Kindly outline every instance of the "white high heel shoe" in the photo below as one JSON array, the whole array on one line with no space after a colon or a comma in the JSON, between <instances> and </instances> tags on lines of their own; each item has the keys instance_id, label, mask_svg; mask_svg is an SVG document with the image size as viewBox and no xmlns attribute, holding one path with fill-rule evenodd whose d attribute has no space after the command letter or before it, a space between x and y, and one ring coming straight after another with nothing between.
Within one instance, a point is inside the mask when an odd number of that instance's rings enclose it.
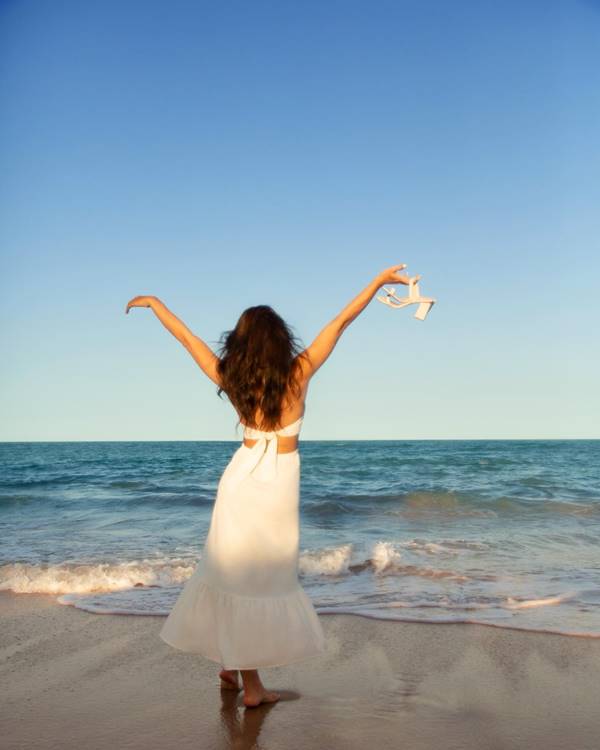
<instances>
[{"instance_id":1,"label":"white high heel shoe","mask_svg":"<svg viewBox=\"0 0 600 750\"><path fill-rule=\"evenodd\" d=\"M407 297L401 298L396 296L394 287L389 288L383 287L386 293L385 297L381 296L377 296L377 300L394 308L402 308L412 304L417 304L419 305L415 313L414 318L424 321L432 306L435 304L436 300L432 298L427 298L420 295L418 283L421 277L418 275L409 279L409 291Z\"/></svg>"}]
</instances>

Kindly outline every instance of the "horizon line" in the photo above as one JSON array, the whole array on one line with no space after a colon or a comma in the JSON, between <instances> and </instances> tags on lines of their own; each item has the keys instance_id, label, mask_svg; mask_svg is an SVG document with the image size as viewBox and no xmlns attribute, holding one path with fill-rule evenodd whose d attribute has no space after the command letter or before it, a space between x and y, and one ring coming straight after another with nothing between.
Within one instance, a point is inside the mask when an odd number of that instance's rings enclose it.
<instances>
[{"instance_id":1,"label":"horizon line","mask_svg":"<svg viewBox=\"0 0 600 750\"><path fill-rule=\"evenodd\" d=\"M526 441L536 442L547 441L600 441L600 437L521 437L505 438L480 437L476 438L349 438L303 439L299 444L305 443L324 442L446 442L468 441L473 442L479 441L484 442L496 441L501 442L515 441L513 442ZM212 442L217 443L242 443L236 439L101 439L86 439L84 440L0 440L0 444L31 444L54 443L175 443L181 442L200 443Z\"/></svg>"}]
</instances>

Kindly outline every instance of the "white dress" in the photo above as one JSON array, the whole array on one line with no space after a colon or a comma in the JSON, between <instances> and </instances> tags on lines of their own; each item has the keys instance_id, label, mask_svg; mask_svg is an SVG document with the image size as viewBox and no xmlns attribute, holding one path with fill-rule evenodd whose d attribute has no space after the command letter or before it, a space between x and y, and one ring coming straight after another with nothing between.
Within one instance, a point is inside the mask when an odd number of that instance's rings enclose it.
<instances>
[{"instance_id":1,"label":"white dress","mask_svg":"<svg viewBox=\"0 0 600 750\"><path fill-rule=\"evenodd\" d=\"M278 454L276 435L289 436L299 434L303 416L278 431L261 431L245 426L244 437L258 440L251 448L242 443L232 456L219 481L209 529L201 558L193 574L187 581L160 632L160 637L170 645L181 650L201 654L228 669L251 669L282 665L305 659L323 652L325 640L320 621L312 603L298 580L300 455L298 450Z\"/></svg>"}]
</instances>

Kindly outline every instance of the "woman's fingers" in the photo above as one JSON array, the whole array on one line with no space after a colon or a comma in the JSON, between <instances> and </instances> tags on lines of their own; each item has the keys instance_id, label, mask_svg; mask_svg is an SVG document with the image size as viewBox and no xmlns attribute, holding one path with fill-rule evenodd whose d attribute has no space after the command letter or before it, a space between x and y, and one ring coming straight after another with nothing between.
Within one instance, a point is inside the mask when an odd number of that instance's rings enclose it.
<instances>
[{"instance_id":1,"label":"woman's fingers","mask_svg":"<svg viewBox=\"0 0 600 750\"><path fill-rule=\"evenodd\" d=\"M128 312L130 307L152 307L152 300L157 298L152 296L144 295L138 295L130 300L127 305L126 312Z\"/></svg>"},{"instance_id":2,"label":"woman's fingers","mask_svg":"<svg viewBox=\"0 0 600 750\"><path fill-rule=\"evenodd\" d=\"M405 284L409 284L406 276L401 276L398 272L407 267L405 263L400 263L387 268L386 270L382 272L378 278L384 283L388 283L397 282Z\"/></svg>"},{"instance_id":3,"label":"woman's fingers","mask_svg":"<svg viewBox=\"0 0 600 750\"><path fill-rule=\"evenodd\" d=\"M388 269L388 272L394 273L407 267L405 263L401 264L395 265Z\"/></svg>"},{"instance_id":4,"label":"woman's fingers","mask_svg":"<svg viewBox=\"0 0 600 750\"><path fill-rule=\"evenodd\" d=\"M126 306L126 311L124 312L128 313L130 308L136 306L137 301L141 299L141 297L140 296L136 296L129 301Z\"/></svg>"}]
</instances>

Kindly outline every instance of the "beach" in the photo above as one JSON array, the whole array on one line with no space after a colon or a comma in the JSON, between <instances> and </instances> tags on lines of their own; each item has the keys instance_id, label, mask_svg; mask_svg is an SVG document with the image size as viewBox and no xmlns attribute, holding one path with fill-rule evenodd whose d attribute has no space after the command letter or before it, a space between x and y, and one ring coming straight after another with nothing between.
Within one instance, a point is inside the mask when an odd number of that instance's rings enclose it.
<instances>
[{"instance_id":1,"label":"beach","mask_svg":"<svg viewBox=\"0 0 600 750\"><path fill-rule=\"evenodd\" d=\"M81 2L0 2L5 87L0 125L5 188L0 259L3 318L0 416L0 750L600 750L600 357L593 332L598 329L600 108L596 94L600 67L600 2L169 3ZM245 709L243 692L221 687L221 667L258 666L263 687L281 694L278 702ZM249 677L246 701L260 700L260 684Z\"/></svg>"},{"instance_id":2,"label":"beach","mask_svg":"<svg viewBox=\"0 0 600 750\"><path fill-rule=\"evenodd\" d=\"M327 652L304 663L262 670L264 685L281 693L282 699L274 705L245 710L239 694L218 689L218 665L197 656L172 649L158 638L163 616L97 615L57 603L53 595L0 593L0 665L4 698L2 705L3 748L7 750L51 749L158 748L328 748L350 750L381 744L415 750L443 747L447 750L510 750L514 748L596 750L600 742L600 639L531 632L474 624L455 623L441 624L385 621L353 615L320 615L327 639Z\"/></svg>"}]
</instances>

